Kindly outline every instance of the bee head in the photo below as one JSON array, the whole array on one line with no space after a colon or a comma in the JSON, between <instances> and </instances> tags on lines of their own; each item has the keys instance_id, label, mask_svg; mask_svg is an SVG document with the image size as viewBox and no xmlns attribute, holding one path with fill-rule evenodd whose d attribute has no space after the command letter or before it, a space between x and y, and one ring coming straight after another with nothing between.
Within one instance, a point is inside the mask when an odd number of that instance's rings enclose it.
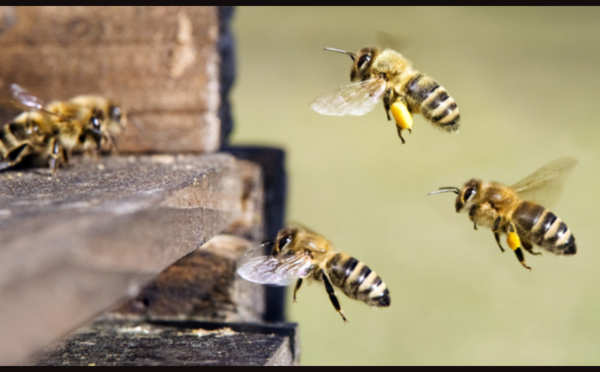
<instances>
[{"instance_id":1,"label":"bee head","mask_svg":"<svg viewBox=\"0 0 600 372\"><path fill-rule=\"evenodd\" d=\"M115 124L122 128L125 126L127 120L126 117L124 110L120 107L116 105L112 104L109 107L108 111L108 115L110 120L109 124L112 128L113 124Z\"/></svg>"},{"instance_id":2,"label":"bee head","mask_svg":"<svg viewBox=\"0 0 600 372\"><path fill-rule=\"evenodd\" d=\"M352 81L363 81L371 77L369 73L371 69L372 64L376 56L379 52L378 48L370 47L362 48L354 59L354 64L351 70L350 77Z\"/></svg>"},{"instance_id":3,"label":"bee head","mask_svg":"<svg viewBox=\"0 0 600 372\"><path fill-rule=\"evenodd\" d=\"M297 234L297 229L292 227L287 227L280 230L277 235L275 242L279 251L282 252L289 248L294 239Z\"/></svg>"},{"instance_id":4,"label":"bee head","mask_svg":"<svg viewBox=\"0 0 600 372\"><path fill-rule=\"evenodd\" d=\"M480 190L481 186L481 181L473 179L471 179L463 185L462 189L459 191L458 196L455 203L456 212L458 213L464 209L469 209L474 203Z\"/></svg>"},{"instance_id":5,"label":"bee head","mask_svg":"<svg viewBox=\"0 0 600 372\"><path fill-rule=\"evenodd\" d=\"M466 183L465 183L461 189L451 186L444 187L440 187L439 190L428 193L429 195L434 194L451 192L458 195L455 202L455 207L457 213L461 211L466 207L470 208L470 207L474 202L479 191L481 186L481 181L472 179Z\"/></svg>"},{"instance_id":6,"label":"bee head","mask_svg":"<svg viewBox=\"0 0 600 372\"><path fill-rule=\"evenodd\" d=\"M379 52L379 48L370 47L366 47L361 49L358 54L351 52L343 50L332 48L325 48L325 50L332 51L340 53L349 55L354 63L352 67L350 75L351 81L360 80L365 80L371 77L368 73L375 57Z\"/></svg>"},{"instance_id":7,"label":"bee head","mask_svg":"<svg viewBox=\"0 0 600 372\"><path fill-rule=\"evenodd\" d=\"M80 141L84 142L89 135L99 148L101 144L102 136L102 125L104 116L101 110L93 109L85 126Z\"/></svg>"}]
</instances>

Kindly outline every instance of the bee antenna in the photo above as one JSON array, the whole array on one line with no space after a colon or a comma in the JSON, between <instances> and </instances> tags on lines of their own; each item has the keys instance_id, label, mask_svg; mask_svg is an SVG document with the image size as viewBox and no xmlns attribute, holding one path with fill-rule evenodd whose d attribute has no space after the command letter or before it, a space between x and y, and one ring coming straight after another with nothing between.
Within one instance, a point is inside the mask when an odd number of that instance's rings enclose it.
<instances>
[{"instance_id":1,"label":"bee antenna","mask_svg":"<svg viewBox=\"0 0 600 372\"><path fill-rule=\"evenodd\" d=\"M430 192L429 191L428 195L437 194L441 193L452 192L458 195L460 194L460 190L456 187L448 186L446 187L440 187L439 190Z\"/></svg>"},{"instance_id":2,"label":"bee antenna","mask_svg":"<svg viewBox=\"0 0 600 372\"><path fill-rule=\"evenodd\" d=\"M349 55L352 59L355 62L356 54L352 52L346 51L339 49L326 47L324 50L336 52Z\"/></svg>"},{"instance_id":3,"label":"bee antenna","mask_svg":"<svg viewBox=\"0 0 600 372\"><path fill-rule=\"evenodd\" d=\"M275 240L274 239L270 239L262 242L260 246L261 248L267 246L272 246L275 244ZM244 257L250 254L256 250L256 248L253 248L244 253Z\"/></svg>"},{"instance_id":4,"label":"bee antenna","mask_svg":"<svg viewBox=\"0 0 600 372\"><path fill-rule=\"evenodd\" d=\"M260 244L261 249L263 247L273 247L274 244L275 246L275 239L271 239L263 241L261 245Z\"/></svg>"}]
</instances>

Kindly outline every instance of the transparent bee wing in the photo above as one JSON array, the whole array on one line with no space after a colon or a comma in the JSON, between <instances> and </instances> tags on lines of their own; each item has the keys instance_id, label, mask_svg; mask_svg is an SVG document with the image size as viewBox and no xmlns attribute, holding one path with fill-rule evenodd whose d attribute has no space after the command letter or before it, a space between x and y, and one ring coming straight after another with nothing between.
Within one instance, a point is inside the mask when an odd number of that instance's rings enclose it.
<instances>
[{"instance_id":1,"label":"transparent bee wing","mask_svg":"<svg viewBox=\"0 0 600 372\"><path fill-rule=\"evenodd\" d=\"M359 116L364 115L373 110L377 103L381 100L386 88L386 80L379 78L375 78L343 86L335 90L317 98L310 105L313 110L324 115L340 116L349 115L355 115Z\"/></svg>"},{"instance_id":2,"label":"transparent bee wing","mask_svg":"<svg viewBox=\"0 0 600 372\"><path fill-rule=\"evenodd\" d=\"M308 275L313 266L311 258L305 255L293 255L282 259L275 256L261 256L252 258L237 269L237 273L244 279L255 283L264 284L269 284L283 286L289 285L298 278L302 278Z\"/></svg>"},{"instance_id":3,"label":"transparent bee wing","mask_svg":"<svg viewBox=\"0 0 600 372\"><path fill-rule=\"evenodd\" d=\"M45 109L45 102L37 97L31 94L26 90L22 87L17 84L13 83L11 86L11 91L13 99L12 103L17 107L26 111L33 110L64 119L60 114L49 111Z\"/></svg>"},{"instance_id":4,"label":"transparent bee wing","mask_svg":"<svg viewBox=\"0 0 600 372\"><path fill-rule=\"evenodd\" d=\"M389 48L399 52L406 49L409 44L409 39L393 34L380 30L375 33L376 44L382 48L382 50Z\"/></svg>"},{"instance_id":5,"label":"transparent bee wing","mask_svg":"<svg viewBox=\"0 0 600 372\"><path fill-rule=\"evenodd\" d=\"M519 195L523 200L530 200L540 204L549 205L555 202L560 196L564 187L564 183L568 175L578 162L573 158L559 158L543 166L530 175L511 186Z\"/></svg>"},{"instance_id":6,"label":"transparent bee wing","mask_svg":"<svg viewBox=\"0 0 600 372\"><path fill-rule=\"evenodd\" d=\"M11 92L13 97L17 103L29 109L43 110L45 104L42 100L26 91L26 90L17 84L12 83L10 89L11 87Z\"/></svg>"}]
</instances>

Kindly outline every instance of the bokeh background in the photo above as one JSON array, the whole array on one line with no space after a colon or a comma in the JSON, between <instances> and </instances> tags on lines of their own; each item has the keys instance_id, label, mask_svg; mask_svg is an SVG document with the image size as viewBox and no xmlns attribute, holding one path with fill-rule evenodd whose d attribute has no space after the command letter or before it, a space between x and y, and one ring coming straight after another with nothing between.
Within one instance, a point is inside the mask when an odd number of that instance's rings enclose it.
<instances>
[{"instance_id":1,"label":"bokeh background","mask_svg":"<svg viewBox=\"0 0 600 372\"><path fill-rule=\"evenodd\" d=\"M277 146L286 149L289 180L287 220L301 222L331 239L337 247L366 263L383 278L391 292L390 308L372 308L337 293L349 323L343 324L320 283L302 286L297 303L292 305L290 289L286 294L287 320L299 323L302 365L600 365L600 248L597 243L600 217L600 120L597 109L600 96L600 8L564 7L238 7L232 23L236 39L237 78L231 95L235 125L231 143ZM472 177L513 184L547 162L563 156L573 156L580 161L569 177L561 199L550 208L569 225L577 239L578 253L570 257L525 255L532 272L523 269L511 251L500 252L489 229L474 230L466 214L454 213L454 194L426 195L441 186L459 186ZM324 46L354 51L377 42L379 32L385 32L416 68L438 80L458 102L463 126L457 135L437 130L420 116L416 116L412 134L405 134L406 144L401 144L381 105L363 117L326 117L313 112L308 105L317 96L349 82L351 60L347 56L323 51Z\"/></svg>"}]
</instances>

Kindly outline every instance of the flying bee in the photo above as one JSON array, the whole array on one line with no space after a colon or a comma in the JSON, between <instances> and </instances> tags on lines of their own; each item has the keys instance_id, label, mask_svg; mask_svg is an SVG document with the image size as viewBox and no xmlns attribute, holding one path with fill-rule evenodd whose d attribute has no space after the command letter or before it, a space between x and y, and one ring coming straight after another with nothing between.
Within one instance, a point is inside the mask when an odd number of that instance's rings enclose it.
<instances>
[{"instance_id":1,"label":"flying bee","mask_svg":"<svg viewBox=\"0 0 600 372\"><path fill-rule=\"evenodd\" d=\"M556 199L561 191L564 178L577 163L576 159L568 158L560 158L545 165L527 177L513 185L509 186L496 182L486 182L476 179L471 179L463 185L461 189L454 187L443 187L429 194L452 192L458 195L455 202L456 212L466 211L473 222L475 230L479 224L490 228L500 249L505 251L500 242L500 234L507 234L507 245L514 251L520 263L526 268L532 270L525 262L521 247L533 255L542 253L533 251L533 244L557 255L572 255L576 253L575 239L571 231L564 222L548 209L528 199L532 200L546 192L546 200Z\"/></svg>"},{"instance_id":2,"label":"flying bee","mask_svg":"<svg viewBox=\"0 0 600 372\"><path fill-rule=\"evenodd\" d=\"M405 58L399 53L389 48L384 50L374 47L365 47L357 53L331 48L324 49L349 55L354 62L350 74L350 79L353 83L339 88L314 100L311 104L311 108L320 114L337 116L350 115L364 115L372 110L381 99L389 121L391 120L390 111L397 125L397 130L400 140L405 143L401 131L406 130L411 131L413 123L412 114L420 113L435 126L449 132L457 132L459 128L460 115L457 105L454 100L443 87L430 77L412 68L411 62Z\"/></svg>"},{"instance_id":3,"label":"flying bee","mask_svg":"<svg viewBox=\"0 0 600 372\"><path fill-rule=\"evenodd\" d=\"M0 152L2 156L0 163L0 170L16 165L29 156L35 156L50 159L49 163L51 172L55 173L61 163L67 164L72 151L98 151L104 142L108 142L112 146L112 134L115 126L113 122L118 121L120 125L125 117L121 114L122 110L100 96L93 100L84 96L78 96L69 101L55 101L46 105L38 98L32 95L17 84L12 84L11 88L15 105L27 110L0 129Z\"/></svg>"},{"instance_id":4,"label":"flying bee","mask_svg":"<svg viewBox=\"0 0 600 372\"><path fill-rule=\"evenodd\" d=\"M331 242L324 237L304 227L286 227L279 231L275 240L264 242L273 246L271 254L252 258L237 269L237 273L246 280L257 283L284 286L296 280L296 284L293 294L293 301L296 302L296 295L304 280L312 280L323 281L326 290L335 309L341 316L344 322L347 322L334 291L334 285L350 298L364 302L370 306L385 307L390 305L389 290L379 276L363 263L345 253L335 251Z\"/></svg>"}]
</instances>

